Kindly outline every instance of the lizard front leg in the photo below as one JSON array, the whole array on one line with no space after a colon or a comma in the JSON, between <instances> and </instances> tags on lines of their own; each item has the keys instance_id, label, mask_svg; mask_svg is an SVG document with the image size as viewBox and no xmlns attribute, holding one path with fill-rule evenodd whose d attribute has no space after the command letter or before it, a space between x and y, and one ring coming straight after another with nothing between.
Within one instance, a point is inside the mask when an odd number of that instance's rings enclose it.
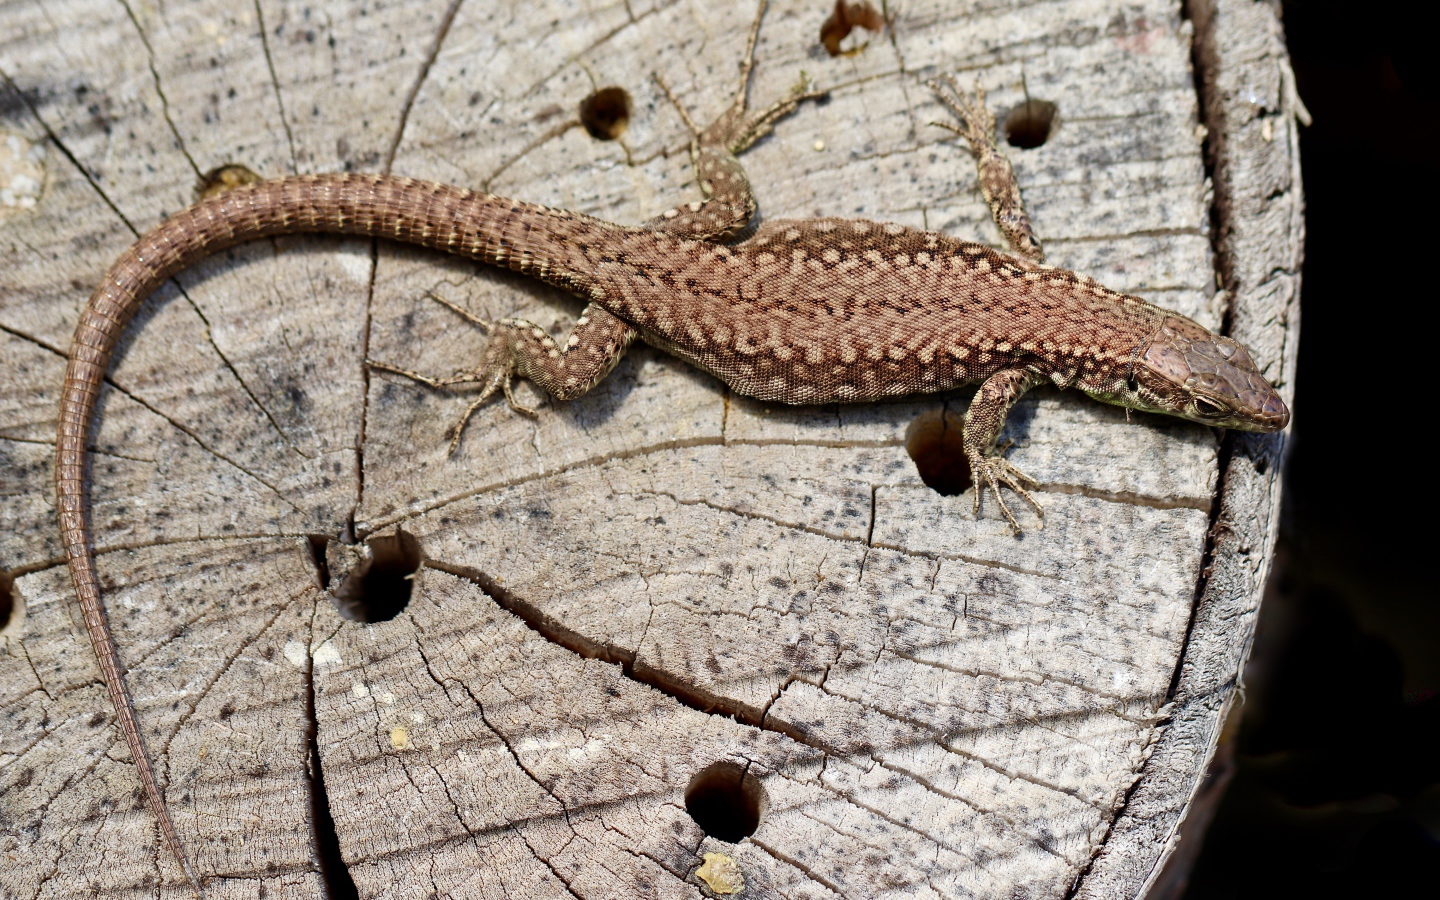
<instances>
[{"instance_id":1,"label":"lizard front leg","mask_svg":"<svg viewBox=\"0 0 1440 900\"><path fill-rule=\"evenodd\" d=\"M1004 426L1010 408L1024 392L1046 381L1044 377L1033 372L1019 369L1006 369L992 375L981 385L966 414L962 445L971 468L974 491L974 512L978 516L982 494L988 489L993 493L1002 512L1017 535L1023 530L1006 504L1001 492L1002 485L1012 489L1027 501L1043 516L1043 510L1023 484L1028 483L1033 486L1038 483L999 455L993 453L995 443Z\"/></svg>"},{"instance_id":2,"label":"lizard front leg","mask_svg":"<svg viewBox=\"0 0 1440 900\"><path fill-rule=\"evenodd\" d=\"M557 400L573 399L586 393L611 372L638 335L633 328L594 303L585 307L562 347L542 328L524 319L506 318L490 323L431 293L433 299L492 334L478 367L439 379L376 360L366 360L369 367L402 375L434 388L479 384L482 390L451 430L450 454L454 453L470 417L498 390L502 390L512 410L535 417L536 411L519 403L512 390L515 376L527 378Z\"/></svg>"},{"instance_id":3,"label":"lizard front leg","mask_svg":"<svg viewBox=\"0 0 1440 900\"><path fill-rule=\"evenodd\" d=\"M805 100L824 96L826 92L814 89L808 78L803 78L786 96L756 113L748 113L747 94L754 67L754 51L768 0L761 0L749 34L745 56L741 63L739 85L731 105L707 129L698 128L668 85L657 73L653 77L674 106L692 135L691 156L698 184L705 199L670 209L646 223L646 227L700 240L720 240L733 237L747 226L758 209L750 184L738 157L773 129L775 122L794 111Z\"/></svg>"}]
</instances>

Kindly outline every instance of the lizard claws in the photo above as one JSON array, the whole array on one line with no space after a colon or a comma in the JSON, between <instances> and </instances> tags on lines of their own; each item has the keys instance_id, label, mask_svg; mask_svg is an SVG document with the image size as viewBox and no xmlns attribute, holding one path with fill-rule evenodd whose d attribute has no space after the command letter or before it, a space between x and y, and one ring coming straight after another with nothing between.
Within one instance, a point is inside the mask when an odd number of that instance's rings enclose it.
<instances>
[{"instance_id":1,"label":"lizard claws","mask_svg":"<svg viewBox=\"0 0 1440 900\"><path fill-rule=\"evenodd\" d=\"M465 319L486 333L494 333L494 323L475 315L468 310L446 299L433 291L426 290L426 296L449 309L461 317Z\"/></svg>"},{"instance_id":2,"label":"lizard claws","mask_svg":"<svg viewBox=\"0 0 1440 900\"><path fill-rule=\"evenodd\" d=\"M526 406L518 401L513 391L513 383L516 377L513 369L502 365L491 366L478 380L485 382L485 387L448 432L451 438L446 455L454 456L459 446L464 430L476 411L492 397L497 389L502 391L511 410L531 418L537 418L539 414L534 408Z\"/></svg>"},{"instance_id":3,"label":"lizard claws","mask_svg":"<svg viewBox=\"0 0 1440 900\"><path fill-rule=\"evenodd\" d=\"M980 147L990 140L989 134L995 129L995 121L986 104L986 95L983 85L977 80L972 94L967 94L958 84L953 76L948 74L937 78L928 79L925 83L935 94L940 103L951 111L962 122L960 126L938 121L929 123L950 131L965 139L974 155L979 155Z\"/></svg>"},{"instance_id":4,"label":"lizard claws","mask_svg":"<svg viewBox=\"0 0 1440 900\"><path fill-rule=\"evenodd\" d=\"M986 457L975 456L970 458L974 490L974 513L978 518L982 495L988 490L993 494L1003 514L1017 536L1024 531L1003 498L1001 487L1008 487L1028 502L1042 519L1044 514L1042 508L1024 484L1037 487L1039 483L1000 456Z\"/></svg>"}]
</instances>

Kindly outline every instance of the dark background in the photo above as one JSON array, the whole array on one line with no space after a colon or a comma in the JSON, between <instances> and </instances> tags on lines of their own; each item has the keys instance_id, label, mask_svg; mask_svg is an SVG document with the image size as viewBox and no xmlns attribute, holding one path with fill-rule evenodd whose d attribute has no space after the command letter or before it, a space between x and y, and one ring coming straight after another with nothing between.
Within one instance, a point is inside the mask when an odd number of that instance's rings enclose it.
<instances>
[{"instance_id":1,"label":"dark background","mask_svg":"<svg viewBox=\"0 0 1440 900\"><path fill-rule=\"evenodd\" d=\"M1433 574L1440 509L1429 462L1435 458L1436 379L1440 377L1440 277L1440 24L1433 3L1285 0L1284 25L1301 96L1315 120L1300 137L1307 224L1294 430L1276 564L1259 619L1254 653L1245 678L1245 702L1231 731L1230 781L1191 874L1187 898L1352 896L1371 897L1440 897L1440 596Z\"/></svg>"}]
</instances>

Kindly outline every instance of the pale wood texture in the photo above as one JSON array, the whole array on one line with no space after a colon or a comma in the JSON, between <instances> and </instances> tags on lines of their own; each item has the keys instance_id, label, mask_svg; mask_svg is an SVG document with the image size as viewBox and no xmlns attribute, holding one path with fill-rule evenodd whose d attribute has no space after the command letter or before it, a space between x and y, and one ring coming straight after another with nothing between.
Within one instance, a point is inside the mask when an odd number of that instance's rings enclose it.
<instances>
[{"instance_id":1,"label":"pale wood texture","mask_svg":"<svg viewBox=\"0 0 1440 900\"><path fill-rule=\"evenodd\" d=\"M423 295L431 290L486 317L521 314L560 333L579 309L566 295L459 260L366 240L301 237L245 245L185 273L144 308L104 395L94 471L96 545L113 626L177 827L213 897L308 897L351 880L359 897L690 897L710 895L697 873L707 852L734 858L751 897L1136 896L1166 857L1231 698L1273 541L1281 439L1240 439L1043 390L1023 400L1010 425L1011 459L1044 482L1045 527L1015 539L995 509L926 488L903 446L910 422L969 395L866 407L786 409L746 401L661 354L640 347L593 394L526 420L497 403L481 411L452 459L445 431L469 400L362 370L365 355L440 374L474 362L485 338ZM0 897L185 894L115 732L60 559L52 506L53 417L70 329L94 281L134 236L188 202L199 173L235 161L264 174L387 168L634 223L694 195L681 121L647 76L659 69L699 118L727 102L753 8L704 2L537 3L32 0L0 4L0 172L21 201L37 166L44 191L0 212L0 571L13 577L14 610L0 635ZM802 109L745 157L765 216L860 215L997 243L967 154L930 121L945 115L917 79L946 70L983 82L1001 114L1030 94L1058 105L1062 123L1045 145L1011 155L1049 259L1217 326L1227 318L1283 387L1294 367L1298 196L1288 83L1270 6L1250 3L1252 55L1197 57L1206 67L1254 65L1259 117L1220 70L1203 114L1191 64L1193 27L1174 0L896 3L893 28L855 56L830 59L818 45L827 2L778 2L765 21L755 99L767 103L807 70L834 98ZM403 613L378 625L344 621L322 591L307 537L387 534L401 526L428 558ZM738 845L707 837L685 812L684 791L698 770L725 760L747 767L765 796L759 830ZM628 89L635 109L621 141L599 142L574 124L579 101L606 84ZM321 871L329 826L313 818L312 727L342 867ZM1207 178L1202 117L1217 140L1216 191Z\"/></svg>"}]
</instances>

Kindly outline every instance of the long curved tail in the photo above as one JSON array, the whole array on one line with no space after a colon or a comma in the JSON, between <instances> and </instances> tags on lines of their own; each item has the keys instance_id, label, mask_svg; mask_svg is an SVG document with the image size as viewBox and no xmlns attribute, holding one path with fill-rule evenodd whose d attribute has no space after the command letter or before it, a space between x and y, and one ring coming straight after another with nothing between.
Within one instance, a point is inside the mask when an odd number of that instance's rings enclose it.
<instances>
[{"instance_id":1,"label":"long curved tail","mask_svg":"<svg viewBox=\"0 0 1440 900\"><path fill-rule=\"evenodd\" d=\"M198 894L199 884L176 834L143 741L102 602L93 552L87 475L89 448L97 397L119 338L144 299L174 274L206 256L242 242L265 236L298 233L341 233L369 235L428 246L514 269L583 294L588 286L587 262L574 254L578 236L615 226L570 213L440 184L390 176L345 174L297 176L236 187L184 210L149 232L117 259L91 297L76 328L60 401L56 463L57 506L66 556L91 643L143 790L168 844Z\"/></svg>"}]
</instances>

